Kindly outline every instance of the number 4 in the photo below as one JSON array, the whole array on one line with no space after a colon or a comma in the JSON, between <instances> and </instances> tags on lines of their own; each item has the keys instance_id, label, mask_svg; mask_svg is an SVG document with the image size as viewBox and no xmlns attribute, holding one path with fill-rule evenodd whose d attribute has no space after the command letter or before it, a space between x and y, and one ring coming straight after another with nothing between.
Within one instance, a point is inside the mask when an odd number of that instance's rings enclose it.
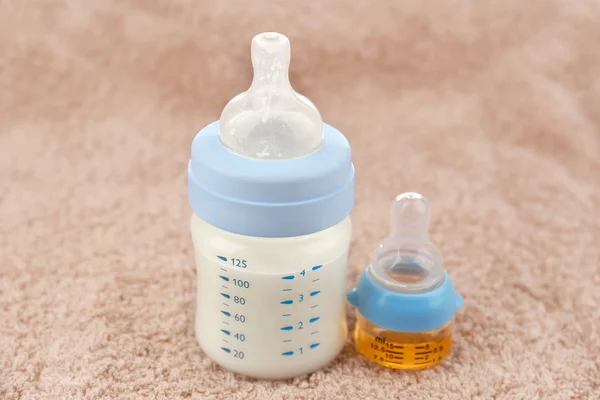
<instances>
[{"instance_id":1,"label":"number 4","mask_svg":"<svg viewBox=\"0 0 600 400\"><path fill-rule=\"evenodd\" d=\"M306 271L304 268L301 273L300 274L300 275L305 276L306 275Z\"/></svg>"}]
</instances>

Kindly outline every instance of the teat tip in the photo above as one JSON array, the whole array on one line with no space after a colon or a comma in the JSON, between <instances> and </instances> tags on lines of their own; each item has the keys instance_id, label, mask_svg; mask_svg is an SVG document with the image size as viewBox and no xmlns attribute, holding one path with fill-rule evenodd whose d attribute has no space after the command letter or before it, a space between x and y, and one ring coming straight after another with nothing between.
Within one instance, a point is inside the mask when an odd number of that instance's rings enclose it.
<instances>
[{"instance_id":1,"label":"teat tip","mask_svg":"<svg viewBox=\"0 0 600 400\"><path fill-rule=\"evenodd\" d=\"M409 192L398 195L395 199L392 205L391 212L391 236L409 236L427 238L430 219L430 209L427 200L420 194L413 192Z\"/></svg>"},{"instance_id":2,"label":"teat tip","mask_svg":"<svg viewBox=\"0 0 600 400\"><path fill-rule=\"evenodd\" d=\"M278 59L282 61L286 60L289 63L291 51L290 41L287 37L279 33L273 32L266 32L256 35L253 39L251 45L251 57L253 62L257 62L266 56L272 58Z\"/></svg>"},{"instance_id":3,"label":"teat tip","mask_svg":"<svg viewBox=\"0 0 600 400\"><path fill-rule=\"evenodd\" d=\"M254 70L253 85L265 88L274 88L280 86L290 90L292 89L289 83L289 70L291 54L291 47L289 39L284 35L274 32L267 32L256 35L252 40L251 45L251 58ZM263 116L263 124L268 116L268 111Z\"/></svg>"}]
</instances>

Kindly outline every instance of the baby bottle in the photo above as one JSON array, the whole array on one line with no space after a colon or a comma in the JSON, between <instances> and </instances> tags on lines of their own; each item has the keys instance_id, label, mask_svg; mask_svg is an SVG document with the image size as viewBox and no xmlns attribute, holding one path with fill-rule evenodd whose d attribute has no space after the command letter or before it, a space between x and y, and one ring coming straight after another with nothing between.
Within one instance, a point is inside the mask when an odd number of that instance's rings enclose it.
<instances>
[{"instance_id":1,"label":"baby bottle","mask_svg":"<svg viewBox=\"0 0 600 400\"><path fill-rule=\"evenodd\" d=\"M440 251L428 238L430 215L429 205L425 198L416 193L406 193L397 197L392 206L391 233L374 251L370 264L360 278L357 287L348 293L348 300L356 307L357 321L355 329L355 341L358 352L374 362L387 367L399 369L419 369L435 365L440 362L450 354L452 345L452 323L456 310L462 306L463 299L455 290L449 275L444 269Z\"/></svg>"},{"instance_id":2,"label":"baby bottle","mask_svg":"<svg viewBox=\"0 0 600 400\"><path fill-rule=\"evenodd\" d=\"M188 170L189 201L192 209L191 230L197 267L197 304L195 330L200 347L216 363L229 370L256 378L283 379L315 371L333 360L342 348L346 337L344 281L351 230L349 215L354 199L354 173L349 144L343 135L333 127L323 123L319 112L309 100L294 91L289 83L290 43L284 35L264 32L252 39L251 52L254 75L250 88L230 101L223 110L220 120L207 125L194 138Z\"/></svg>"}]
</instances>

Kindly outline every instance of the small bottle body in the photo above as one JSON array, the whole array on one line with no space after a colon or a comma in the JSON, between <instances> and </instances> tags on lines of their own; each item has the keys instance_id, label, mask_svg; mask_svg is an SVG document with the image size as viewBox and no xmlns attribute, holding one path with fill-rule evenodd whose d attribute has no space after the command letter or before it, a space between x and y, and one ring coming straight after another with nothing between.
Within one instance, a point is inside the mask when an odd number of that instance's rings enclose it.
<instances>
[{"instance_id":1,"label":"small bottle body","mask_svg":"<svg viewBox=\"0 0 600 400\"><path fill-rule=\"evenodd\" d=\"M244 375L267 379L285 379L317 370L333 360L343 347L347 333L344 302L344 281L351 228L350 218L322 231L302 236L282 238L264 238L241 235L225 231L206 222L194 214L191 220L191 228L195 251L198 285L197 289L196 336L201 347L210 358L223 367Z\"/></svg>"},{"instance_id":2,"label":"small bottle body","mask_svg":"<svg viewBox=\"0 0 600 400\"><path fill-rule=\"evenodd\" d=\"M427 368L436 365L450 355L452 347L452 320L438 328L421 332L399 332L383 328L369 321L356 310L357 318L354 335L357 351L364 356L376 363L390 368L412 370Z\"/></svg>"}]
</instances>

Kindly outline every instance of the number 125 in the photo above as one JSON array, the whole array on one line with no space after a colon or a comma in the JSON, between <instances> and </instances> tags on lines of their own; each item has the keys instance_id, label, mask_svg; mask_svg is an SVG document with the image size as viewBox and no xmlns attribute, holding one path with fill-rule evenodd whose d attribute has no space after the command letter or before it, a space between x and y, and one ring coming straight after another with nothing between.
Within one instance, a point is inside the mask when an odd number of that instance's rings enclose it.
<instances>
[{"instance_id":1,"label":"number 125","mask_svg":"<svg viewBox=\"0 0 600 400\"><path fill-rule=\"evenodd\" d=\"M247 268L247 265L246 260L241 260L236 258L232 258L231 261L233 266L237 267L246 268Z\"/></svg>"}]
</instances>

